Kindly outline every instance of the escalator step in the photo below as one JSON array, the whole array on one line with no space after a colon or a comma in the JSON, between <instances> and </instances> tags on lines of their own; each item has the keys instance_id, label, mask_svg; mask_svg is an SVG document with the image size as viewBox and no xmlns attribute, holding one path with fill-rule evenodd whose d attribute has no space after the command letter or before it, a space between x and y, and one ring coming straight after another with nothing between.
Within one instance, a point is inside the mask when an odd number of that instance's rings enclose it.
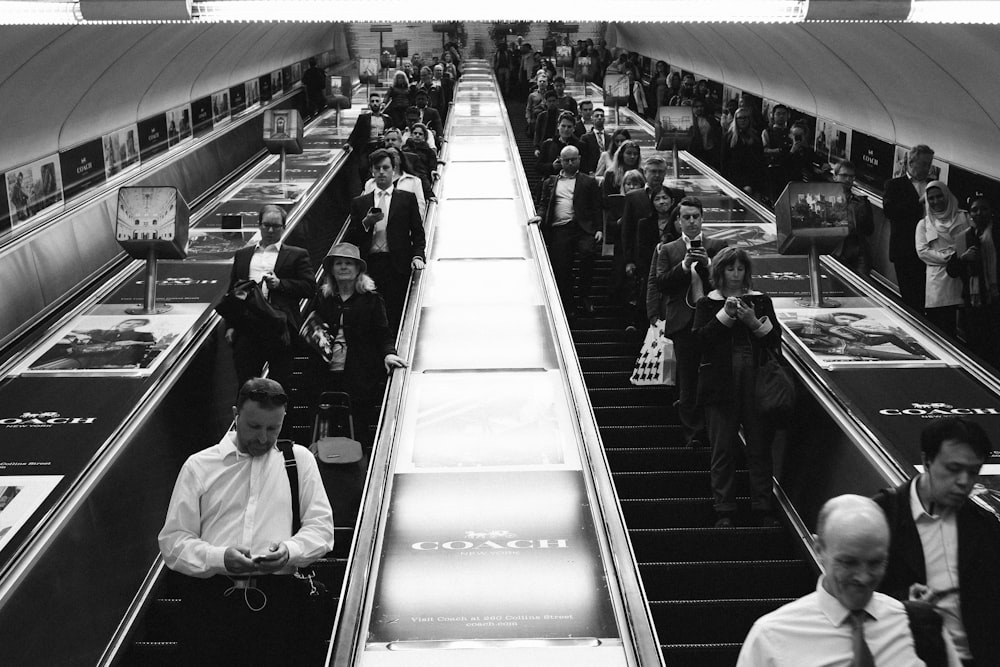
<instances>
[{"instance_id":1,"label":"escalator step","mask_svg":"<svg viewBox=\"0 0 1000 667\"><path fill-rule=\"evenodd\" d=\"M707 643L705 644L674 644L660 645L666 665L696 665L700 667L731 667L736 663L742 643Z\"/></svg>"},{"instance_id":2,"label":"escalator step","mask_svg":"<svg viewBox=\"0 0 1000 667\"><path fill-rule=\"evenodd\" d=\"M574 330L573 335L574 341L578 343L599 342L627 342L628 338L623 328L613 328L609 329L588 329ZM641 342L634 342L633 346L637 354L641 346Z\"/></svg>"},{"instance_id":3,"label":"escalator step","mask_svg":"<svg viewBox=\"0 0 1000 667\"><path fill-rule=\"evenodd\" d=\"M628 323L624 317L616 316L611 316L607 314L595 314L594 316L582 317L577 318L573 323L572 327L574 331L578 330L605 329L616 329L620 328L623 332Z\"/></svg>"},{"instance_id":4,"label":"escalator step","mask_svg":"<svg viewBox=\"0 0 1000 667\"><path fill-rule=\"evenodd\" d=\"M639 406L666 406L671 409L676 396L676 390L670 386L642 387L630 386L617 388L590 388L589 393L591 403L594 407Z\"/></svg>"},{"instance_id":5,"label":"escalator step","mask_svg":"<svg viewBox=\"0 0 1000 667\"><path fill-rule=\"evenodd\" d=\"M815 585L815 576L810 567L802 559L789 560L770 560L648 563L640 562L639 566L646 593L651 600L696 600L735 597L753 599L775 596L796 597L806 592Z\"/></svg>"},{"instance_id":6,"label":"escalator step","mask_svg":"<svg viewBox=\"0 0 1000 667\"><path fill-rule=\"evenodd\" d=\"M651 405L635 406L631 405L607 407L594 407L593 411L599 426L622 426L626 427L637 426L677 426L676 410L670 404L665 403L658 405Z\"/></svg>"},{"instance_id":7,"label":"escalator step","mask_svg":"<svg viewBox=\"0 0 1000 667\"><path fill-rule=\"evenodd\" d=\"M629 381L631 374L631 368L627 371L598 371L584 372L584 382L589 389L604 388L629 388L633 387Z\"/></svg>"},{"instance_id":8,"label":"escalator step","mask_svg":"<svg viewBox=\"0 0 1000 667\"><path fill-rule=\"evenodd\" d=\"M630 365L634 365L635 359L639 351L634 344L626 341L616 342L612 341L592 342L580 342L576 341L574 346L578 356L582 359L586 357L600 357L605 356L628 357L633 361Z\"/></svg>"},{"instance_id":9,"label":"escalator step","mask_svg":"<svg viewBox=\"0 0 1000 667\"><path fill-rule=\"evenodd\" d=\"M706 487L704 497L684 498L663 498L654 500L644 499L621 499L621 505L628 529L647 528L705 527L714 525L715 517L712 500L708 496ZM743 499L746 503L749 499Z\"/></svg>"},{"instance_id":10,"label":"escalator step","mask_svg":"<svg viewBox=\"0 0 1000 667\"><path fill-rule=\"evenodd\" d=\"M636 425L634 426L600 426L600 433L605 446L612 447L640 447L644 445L661 446L683 442L683 434L680 425Z\"/></svg>"},{"instance_id":11,"label":"escalator step","mask_svg":"<svg viewBox=\"0 0 1000 667\"><path fill-rule=\"evenodd\" d=\"M616 472L612 474L620 499L631 499L691 498L709 494L711 488L709 471L660 471ZM749 493L749 476L741 471L735 476L734 485L737 494L744 495Z\"/></svg>"},{"instance_id":12,"label":"escalator step","mask_svg":"<svg viewBox=\"0 0 1000 667\"><path fill-rule=\"evenodd\" d=\"M634 551L644 561L654 562L681 561L695 561L716 558L721 554L741 560L777 560L795 557L796 546L789 532L783 528L766 528L746 527L724 528L705 527L693 528L634 529L628 532Z\"/></svg>"},{"instance_id":13,"label":"escalator step","mask_svg":"<svg viewBox=\"0 0 1000 667\"><path fill-rule=\"evenodd\" d=\"M796 598L764 598L754 599L690 600L682 601L651 601L650 606L660 641L668 644L683 643L687 644L706 643L742 643L753 623L761 616L791 601Z\"/></svg>"},{"instance_id":14,"label":"escalator step","mask_svg":"<svg viewBox=\"0 0 1000 667\"><path fill-rule=\"evenodd\" d=\"M641 448L607 448L605 452L612 470L619 472L665 470L680 471L708 471L710 464L711 454L709 448L670 447L657 446Z\"/></svg>"}]
</instances>

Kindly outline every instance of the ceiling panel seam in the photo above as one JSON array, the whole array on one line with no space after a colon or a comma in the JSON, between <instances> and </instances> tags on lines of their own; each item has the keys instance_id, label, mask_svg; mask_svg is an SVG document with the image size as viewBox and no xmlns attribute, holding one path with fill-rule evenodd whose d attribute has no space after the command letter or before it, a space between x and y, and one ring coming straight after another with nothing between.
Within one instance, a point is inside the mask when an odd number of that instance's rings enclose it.
<instances>
[{"instance_id":1,"label":"ceiling panel seam","mask_svg":"<svg viewBox=\"0 0 1000 667\"><path fill-rule=\"evenodd\" d=\"M40 54L52 46L57 41L61 39L68 33L71 28L67 27L47 42L41 45L29 56L21 59L20 64L9 73L0 83L0 89L22 69L28 63L34 60Z\"/></svg>"},{"instance_id":2,"label":"ceiling panel seam","mask_svg":"<svg viewBox=\"0 0 1000 667\"><path fill-rule=\"evenodd\" d=\"M164 73L170 70L170 66L179 60L181 54L185 52L188 47L204 34L205 34L210 27L204 26L201 31L192 36L183 47L177 49L174 54L164 66L160 69L160 73L150 82L139 101L139 106L142 107L142 102L148 94L152 88L154 83L162 77ZM191 100L190 89L187 96L189 103Z\"/></svg>"}]
</instances>

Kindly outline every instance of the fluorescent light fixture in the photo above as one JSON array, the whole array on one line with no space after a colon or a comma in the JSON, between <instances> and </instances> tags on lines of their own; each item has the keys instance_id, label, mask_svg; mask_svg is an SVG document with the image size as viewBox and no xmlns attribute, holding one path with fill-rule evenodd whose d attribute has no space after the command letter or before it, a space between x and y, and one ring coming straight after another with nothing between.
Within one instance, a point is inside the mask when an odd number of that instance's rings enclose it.
<instances>
[{"instance_id":1,"label":"fluorescent light fixture","mask_svg":"<svg viewBox=\"0 0 1000 667\"><path fill-rule=\"evenodd\" d=\"M950 23L973 24L1000 24L1000 3L995 0L913 0L907 21L915 23Z\"/></svg>"},{"instance_id":2,"label":"fluorescent light fixture","mask_svg":"<svg viewBox=\"0 0 1000 667\"><path fill-rule=\"evenodd\" d=\"M82 22L82 18L79 13L78 2L26 2L22 0L0 0L0 25L57 25L76 24Z\"/></svg>"}]
</instances>

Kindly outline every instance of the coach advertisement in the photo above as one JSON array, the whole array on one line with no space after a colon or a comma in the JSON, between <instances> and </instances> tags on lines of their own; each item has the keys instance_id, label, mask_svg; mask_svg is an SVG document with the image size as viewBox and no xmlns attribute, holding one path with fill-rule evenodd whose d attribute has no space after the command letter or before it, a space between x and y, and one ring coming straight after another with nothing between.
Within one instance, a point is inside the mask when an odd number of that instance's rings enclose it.
<instances>
[{"instance_id":1,"label":"coach advertisement","mask_svg":"<svg viewBox=\"0 0 1000 667\"><path fill-rule=\"evenodd\" d=\"M619 636L582 476L578 471L531 472L488 472L457 475L432 473L396 475L382 547L380 573L370 614L368 639L370 644L412 641L615 638Z\"/></svg>"}]
</instances>

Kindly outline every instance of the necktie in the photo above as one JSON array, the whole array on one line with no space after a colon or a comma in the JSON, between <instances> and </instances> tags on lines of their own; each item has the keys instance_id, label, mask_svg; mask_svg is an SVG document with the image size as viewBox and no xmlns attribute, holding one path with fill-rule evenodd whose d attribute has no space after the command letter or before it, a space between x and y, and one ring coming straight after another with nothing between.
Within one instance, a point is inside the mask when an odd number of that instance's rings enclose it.
<instances>
[{"instance_id":1,"label":"necktie","mask_svg":"<svg viewBox=\"0 0 1000 667\"><path fill-rule=\"evenodd\" d=\"M597 139L599 146L602 151L605 149L605 142L604 133L595 131L595 135Z\"/></svg>"},{"instance_id":2,"label":"necktie","mask_svg":"<svg viewBox=\"0 0 1000 667\"><path fill-rule=\"evenodd\" d=\"M868 614L863 609L852 611L849 618L852 626L852 646L853 654L852 667L874 667L875 663L873 657L864 637L864 622Z\"/></svg>"}]
</instances>

